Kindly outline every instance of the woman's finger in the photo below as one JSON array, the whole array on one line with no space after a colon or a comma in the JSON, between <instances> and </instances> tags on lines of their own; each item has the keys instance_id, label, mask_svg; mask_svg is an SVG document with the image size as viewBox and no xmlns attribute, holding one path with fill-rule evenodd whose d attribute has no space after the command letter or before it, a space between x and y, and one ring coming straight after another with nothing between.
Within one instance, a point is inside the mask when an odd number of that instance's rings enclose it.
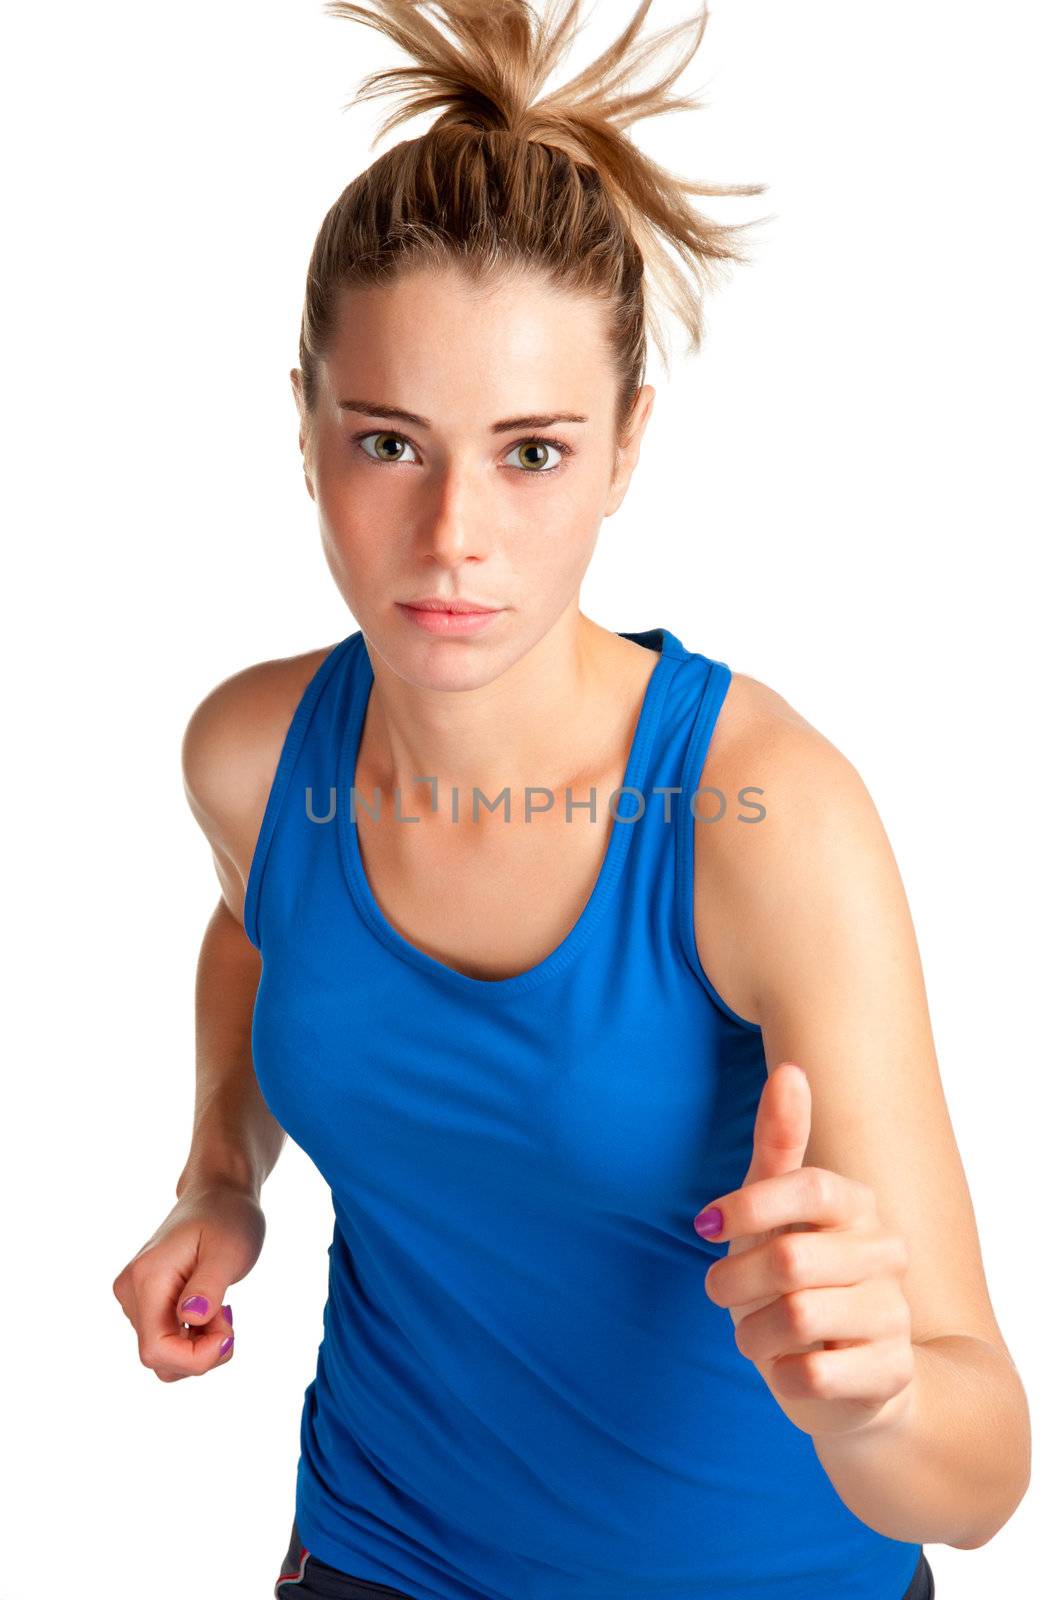
<instances>
[{"instance_id":1,"label":"woman's finger","mask_svg":"<svg viewBox=\"0 0 1063 1600\"><path fill-rule=\"evenodd\" d=\"M202 1374L218 1363L231 1357L233 1345L222 1355L221 1346L234 1335L231 1325L220 1309L204 1325L186 1328L177 1309L177 1300L184 1283L175 1283L173 1273L166 1270L154 1271L149 1268L136 1281L136 1328L141 1362L166 1380Z\"/></svg>"}]
</instances>

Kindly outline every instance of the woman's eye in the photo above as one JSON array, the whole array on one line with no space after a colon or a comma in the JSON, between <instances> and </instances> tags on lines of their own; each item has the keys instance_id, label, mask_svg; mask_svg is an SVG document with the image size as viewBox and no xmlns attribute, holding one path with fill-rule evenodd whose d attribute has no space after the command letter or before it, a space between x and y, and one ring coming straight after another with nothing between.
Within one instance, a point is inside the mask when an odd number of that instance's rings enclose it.
<instances>
[{"instance_id":1,"label":"woman's eye","mask_svg":"<svg viewBox=\"0 0 1063 1600\"><path fill-rule=\"evenodd\" d=\"M558 470L562 463L558 462L551 465L544 457L545 452L552 449L557 451L562 458L571 454L571 448L560 441L534 439L523 441L514 448L514 452L519 456L519 469L527 475L540 475Z\"/></svg>"},{"instance_id":2,"label":"woman's eye","mask_svg":"<svg viewBox=\"0 0 1063 1600\"><path fill-rule=\"evenodd\" d=\"M368 455L376 462L384 464L400 460L401 456L393 452L396 446L400 450L409 443L399 435L387 432L378 432L360 436L357 441Z\"/></svg>"}]
</instances>

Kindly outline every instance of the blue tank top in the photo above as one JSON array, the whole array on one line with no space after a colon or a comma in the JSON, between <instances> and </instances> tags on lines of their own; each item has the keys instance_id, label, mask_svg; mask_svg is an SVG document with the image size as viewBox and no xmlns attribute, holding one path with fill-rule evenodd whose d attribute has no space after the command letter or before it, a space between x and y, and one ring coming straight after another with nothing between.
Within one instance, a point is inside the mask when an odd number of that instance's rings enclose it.
<instances>
[{"instance_id":1,"label":"blue tank top","mask_svg":"<svg viewBox=\"0 0 1063 1600\"><path fill-rule=\"evenodd\" d=\"M294 1509L303 1544L322 1562L420 1600L852 1600L901 1600L923 1547L880 1536L846 1508L820 1464L810 1437L790 1423L735 1340L732 1316L705 1296L704 1272L728 1247L700 1240L691 1223L701 1206L744 1181L767 1067L760 1029L723 1002L700 965L693 932L694 797L731 672L662 628L620 635L660 653L642 702L621 792L609 799L608 846L592 893L575 925L546 959L515 976L483 981L445 965L405 940L380 912L364 870L352 810L377 798L351 792L373 669L360 631L336 644L308 683L287 731L249 872L244 928L263 959L251 1030L256 1075L269 1110L317 1166L331 1190L335 1219L317 1370L303 1397ZM711 819L721 802L701 797L696 815Z\"/></svg>"}]
</instances>

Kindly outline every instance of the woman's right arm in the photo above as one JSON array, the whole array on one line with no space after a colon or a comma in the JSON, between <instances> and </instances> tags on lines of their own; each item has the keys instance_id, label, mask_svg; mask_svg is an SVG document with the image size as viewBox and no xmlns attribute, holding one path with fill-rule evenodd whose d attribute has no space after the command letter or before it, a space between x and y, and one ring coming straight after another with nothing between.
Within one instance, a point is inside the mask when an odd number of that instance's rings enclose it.
<instances>
[{"instance_id":1,"label":"woman's right arm","mask_svg":"<svg viewBox=\"0 0 1063 1600\"><path fill-rule=\"evenodd\" d=\"M195 1100L189 1153L176 1185L177 1204L115 1280L113 1291L137 1334L140 1360L164 1382L201 1374L231 1359L231 1311L222 1305L229 1286L246 1276L258 1259L266 1233L260 1194L287 1137L265 1104L255 1076L251 1050L251 1018L261 970L261 958L243 930L243 903L248 873L284 737L300 695L323 652L261 664L226 679L194 710L182 743L182 768L188 802L211 848L221 894L207 926L197 966L195 993Z\"/></svg>"},{"instance_id":2,"label":"woman's right arm","mask_svg":"<svg viewBox=\"0 0 1063 1600\"><path fill-rule=\"evenodd\" d=\"M227 1186L238 1188L258 1200L265 1181L279 1157L286 1135L264 1102L254 1071L251 1049L251 1018L261 970L261 959L223 894L210 918L200 950L195 982L195 1097L189 1155L175 1186L178 1200L192 1191Z\"/></svg>"}]
</instances>

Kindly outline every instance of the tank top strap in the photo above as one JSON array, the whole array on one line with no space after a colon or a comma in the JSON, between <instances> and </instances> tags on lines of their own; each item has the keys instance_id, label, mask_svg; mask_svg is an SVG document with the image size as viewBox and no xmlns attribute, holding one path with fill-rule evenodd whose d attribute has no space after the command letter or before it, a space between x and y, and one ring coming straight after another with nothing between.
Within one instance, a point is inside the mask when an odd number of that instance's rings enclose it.
<instances>
[{"instance_id":1,"label":"tank top strap","mask_svg":"<svg viewBox=\"0 0 1063 1600\"><path fill-rule=\"evenodd\" d=\"M662 653L672 659L675 668L646 764L645 811L634 852L621 918L627 929L654 928L649 946L659 949L667 943L683 970L687 970L728 1020L747 1030L758 1031L755 1024L736 1013L718 993L701 964L695 936L695 830L722 823L733 798L712 787L711 764L706 767L716 726L732 680L729 664L688 648L667 628L630 636L649 643L659 634Z\"/></svg>"},{"instance_id":2,"label":"tank top strap","mask_svg":"<svg viewBox=\"0 0 1063 1600\"><path fill-rule=\"evenodd\" d=\"M268 873L269 892L291 894L293 884L305 877L308 852L321 849L321 840L328 839L327 849L335 851L337 828L312 825L333 820L346 799L335 794L335 753L350 714L362 634L357 629L332 647L317 667L302 692L285 735L252 858L245 892L244 927L250 942L261 951L263 903L267 861L275 854L282 856L284 871Z\"/></svg>"},{"instance_id":3,"label":"tank top strap","mask_svg":"<svg viewBox=\"0 0 1063 1600\"><path fill-rule=\"evenodd\" d=\"M658 669L667 680L667 692L661 694L659 712L642 758L641 775L645 783L646 816L659 816L670 830L669 839L678 834L685 842L678 846L680 862L690 865L692 828L671 826L683 817L693 822L690 799L697 791L712 735L731 680L731 670L726 664L687 649L671 631L661 628L624 636L660 649L664 658ZM650 801L659 797L661 803L651 807Z\"/></svg>"}]
</instances>

